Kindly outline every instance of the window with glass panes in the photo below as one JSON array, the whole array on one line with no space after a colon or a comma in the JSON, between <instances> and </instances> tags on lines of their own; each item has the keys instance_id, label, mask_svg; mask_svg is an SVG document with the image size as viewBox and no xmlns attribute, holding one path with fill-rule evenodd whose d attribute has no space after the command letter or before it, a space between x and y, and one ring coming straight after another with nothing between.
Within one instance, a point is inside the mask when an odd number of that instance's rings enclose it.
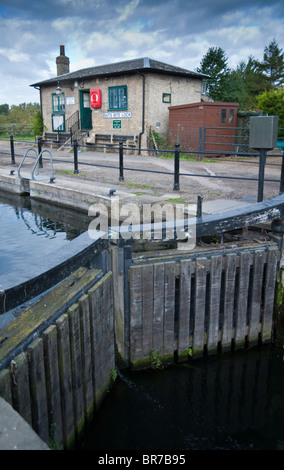
<instances>
[{"instance_id":1,"label":"window with glass panes","mask_svg":"<svg viewBox=\"0 0 284 470\"><path fill-rule=\"evenodd\" d=\"M127 108L127 86L116 86L114 87L109 87L109 109L112 110L126 110Z\"/></svg>"},{"instance_id":2,"label":"window with glass panes","mask_svg":"<svg viewBox=\"0 0 284 470\"><path fill-rule=\"evenodd\" d=\"M55 94L52 94L52 106L53 112L60 112L65 111L65 97L64 93L63 93L59 95Z\"/></svg>"}]
</instances>

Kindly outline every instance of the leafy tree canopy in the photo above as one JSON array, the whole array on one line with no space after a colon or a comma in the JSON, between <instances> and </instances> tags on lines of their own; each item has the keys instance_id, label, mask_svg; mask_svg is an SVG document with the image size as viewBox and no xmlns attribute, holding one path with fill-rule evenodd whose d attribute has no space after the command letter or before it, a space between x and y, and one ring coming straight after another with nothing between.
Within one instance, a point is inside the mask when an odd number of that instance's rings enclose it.
<instances>
[{"instance_id":1,"label":"leafy tree canopy","mask_svg":"<svg viewBox=\"0 0 284 470\"><path fill-rule=\"evenodd\" d=\"M40 109L40 105L37 103L23 103L18 105L12 105L10 109L8 104L4 104L0 105L0 123L12 123L29 124L33 124L33 120L35 115Z\"/></svg>"},{"instance_id":2,"label":"leafy tree canopy","mask_svg":"<svg viewBox=\"0 0 284 470\"><path fill-rule=\"evenodd\" d=\"M214 101L233 102L238 102L240 105L240 109L245 111L257 109L259 105L257 97L266 91L273 90L284 85L284 55L282 51L278 46L274 39L264 50L263 61L261 62L251 56L245 61L241 61L234 70L228 67L228 60L223 49L215 47L210 47L205 55L201 60L201 64L197 71L211 76L206 85L207 89L207 93Z\"/></svg>"}]
</instances>

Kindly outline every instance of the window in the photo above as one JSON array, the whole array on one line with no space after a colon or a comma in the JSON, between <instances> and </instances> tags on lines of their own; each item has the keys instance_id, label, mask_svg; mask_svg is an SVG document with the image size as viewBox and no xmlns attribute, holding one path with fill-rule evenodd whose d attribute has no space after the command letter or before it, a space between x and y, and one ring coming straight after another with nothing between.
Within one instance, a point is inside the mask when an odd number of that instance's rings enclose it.
<instances>
[{"instance_id":1,"label":"window","mask_svg":"<svg viewBox=\"0 0 284 470\"><path fill-rule=\"evenodd\" d=\"M234 120L234 110L232 109L230 109L229 116L229 123L232 123Z\"/></svg>"},{"instance_id":2,"label":"window","mask_svg":"<svg viewBox=\"0 0 284 470\"><path fill-rule=\"evenodd\" d=\"M221 112L221 123L226 123L226 109L222 109Z\"/></svg>"},{"instance_id":3,"label":"window","mask_svg":"<svg viewBox=\"0 0 284 470\"><path fill-rule=\"evenodd\" d=\"M53 132L65 131L65 114L61 114L57 113L52 115L52 128Z\"/></svg>"},{"instance_id":4,"label":"window","mask_svg":"<svg viewBox=\"0 0 284 470\"><path fill-rule=\"evenodd\" d=\"M117 86L115 87L109 87L109 109L112 110L126 110L127 108L127 86Z\"/></svg>"},{"instance_id":5,"label":"window","mask_svg":"<svg viewBox=\"0 0 284 470\"><path fill-rule=\"evenodd\" d=\"M57 112L64 112L65 110L65 97L64 93L63 93L59 95L55 94L52 94L52 108L54 113Z\"/></svg>"},{"instance_id":6,"label":"window","mask_svg":"<svg viewBox=\"0 0 284 470\"><path fill-rule=\"evenodd\" d=\"M164 103L171 103L171 94L167 93L163 93L162 100Z\"/></svg>"}]
</instances>

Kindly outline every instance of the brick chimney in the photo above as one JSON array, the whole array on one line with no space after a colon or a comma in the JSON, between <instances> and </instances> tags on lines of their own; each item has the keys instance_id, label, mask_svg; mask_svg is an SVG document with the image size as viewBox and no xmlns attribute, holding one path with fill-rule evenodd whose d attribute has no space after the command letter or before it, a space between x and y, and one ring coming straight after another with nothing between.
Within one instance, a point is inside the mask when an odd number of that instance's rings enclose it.
<instances>
[{"instance_id":1,"label":"brick chimney","mask_svg":"<svg viewBox=\"0 0 284 470\"><path fill-rule=\"evenodd\" d=\"M56 59L57 69L57 76L64 74L69 73L69 58L65 56L65 47L64 45L60 45L60 57L59 55Z\"/></svg>"}]
</instances>

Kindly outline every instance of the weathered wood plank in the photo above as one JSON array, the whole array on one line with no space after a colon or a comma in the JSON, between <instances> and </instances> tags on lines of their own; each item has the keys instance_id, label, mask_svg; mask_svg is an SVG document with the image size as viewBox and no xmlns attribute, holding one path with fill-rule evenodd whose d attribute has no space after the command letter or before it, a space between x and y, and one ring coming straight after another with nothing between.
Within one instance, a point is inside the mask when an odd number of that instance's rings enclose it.
<instances>
[{"instance_id":1,"label":"weathered wood plank","mask_svg":"<svg viewBox=\"0 0 284 470\"><path fill-rule=\"evenodd\" d=\"M158 263L154 265L153 280L153 343L153 350L156 350L158 355L162 354L163 350L163 330L164 316L165 306L164 302L165 292L165 282L164 277L165 267L164 263Z\"/></svg>"},{"instance_id":2,"label":"weathered wood plank","mask_svg":"<svg viewBox=\"0 0 284 470\"><path fill-rule=\"evenodd\" d=\"M63 436L64 448L72 448L75 442L74 423L73 398L72 382L71 359L70 352L69 331L68 314L63 314L56 322L57 333L58 337L58 350L59 372L61 396L62 418Z\"/></svg>"},{"instance_id":3,"label":"weathered wood plank","mask_svg":"<svg viewBox=\"0 0 284 470\"><path fill-rule=\"evenodd\" d=\"M226 257L225 278L224 281L224 310L222 332L222 349L223 351L231 349L231 345L233 337L233 320L234 302L235 282L236 270L238 262L237 259L237 255L233 254L228 254Z\"/></svg>"},{"instance_id":4,"label":"weathered wood plank","mask_svg":"<svg viewBox=\"0 0 284 470\"><path fill-rule=\"evenodd\" d=\"M264 264L266 260L266 252L255 252L253 260L253 277L252 290L249 294L250 298L250 306L251 304L249 322L248 337L250 345L258 343L258 336L260 329L260 322L261 308L262 294L263 276Z\"/></svg>"},{"instance_id":5,"label":"weathered wood plank","mask_svg":"<svg viewBox=\"0 0 284 470\"><path fill-rule=\"evenodd\" d=\"M8 369L4 369L0 371L0 396L6 400L10 405L12 405L12 401L11 384L11 380L10 373Z\"/></svg>"},{"instance_id":6,"label":"weathered wood plank","mask_svg":"<svg viewBox=\"0 0 284 470\"><path fill-rule=\"evenodd\" d=\"M221 286L222 264L223 257L221 256L214 256L211 258L210 281L210 302L209 313L208 332L207 347L208 351L213 351L217 352L218 341L219 337L219 324L220 304Z\"/></svg>"},{"instance_id":7,"label":"weathered wood plank","mask_svg":"<svg viewBox=\"0 0 284 470\"><path fill-rule=\"evenodd\" d=\"M80 329L79 308L78 302L67 311L69 321L70 339L71 361L72 373L73 401L74 413L75 431L78 436L79 437L83 429L85 416L84 411L83 388L83 377L82 373L83 369L82 358L82 350Z\"/></svg>"},{"instance_id":8,"label":"weathered wood plank","mask_svg":"<svg viewBox=\"0 0 284 470\"><path fill-rule=\"evenodd\" d=\"M261 333L263 343L271 341L272 328L273 324L273 317L275 294L275 290L277 273L280 254L279 250L275 247L270 247L268 250L268 255L266 267L266 275L265 284L264 301L263 312Z\"/></svg>"},{"instance_id":9,"label":"weathered wood plank","mask_svg":"<svg viewBox=\"0 0 284 470\"><path fill-rule=\"evenodd\" d=\"M51 438L53 438L57 445L61 448L63 445L63 432L62 423L61 400L60 382L58 362L58 352L57 333L57 329L55 325L51 325L43 334L42 336L44 352L45 370L46 376L46 387L49 422Z\"/></svg>"},{"instance_id":10,"label":"weathered wood plank","mask_svg":"<svg viewBox=\"0 0 284 470\"><path fill-rule=\"evenodd\" d=\"M142 342L143 352L143 357L145 358L150 357L153 346L152 338L153 334L153 269L153 264L146 265L143 266L142 275L142 283L143 287L142 296L142 306L143 310L142 314L143 320Z\"/></svg>"},{"instance_id":11,"label":"weathered wood plank","mask_svg":"<svg viewBox=\"0 0 284 470\"><path fill-rule=\"evenodd\" d=\"M43 347L43 342L41 338L37 338L27 349L28 362L31 394L32 416L32 427L45 443L49 444L49 431L48 412L45 375Z\"/></svg>"},{"instance_id":12,"label":"weathered wood plank","mask_svg":"<svg viewBox=\"0 0 284 470\"><path fill-rule=\"evenodd\" d=\"M31 401L29 383L28 362L27 357L25 353L20 353L11 363L12 394L13 407L32 427L32 422Z\"/></svg>"},{"instance_id":13,"label":"weathered wood plank","mask_svg":"<svg viewBox=\"0 0 284 470\"><path fill-rule=\"evenodd\" d=\"M95 403L97 409L99 407L111 379L110 375L111 370L114 366L114 336L113 317L112 294L112 273L108 272L89 292L90 308L90 316L92 336L93 359L94 365Z\"/></svg>"},{"instance_id":14,"label":"weathered wood plank","mask_svg":"<svg viewBox=\"0 0 284 470\"><path fill-rule=\"evenodd\" d=\"M178 334L178 355L183 356L184 354L188 354L189 347L191 347L189 334L190 322L191 281L192 267L192 260L182 260L180 264L180 306L179 311Z\"/></svg>"},{"instance_id":15,"label":"weathered wood plank","mask_svg":"<svg viewBox=\"0 0 284 470\"><path fill-rule=\"evenodd\" d=\"M80 324L81 337L82 355L82 369L83 391L83 395L85 415L85 419L89 421L93 415L95 406L94 403L93 365L92 358L91 335L90 319L89 308L89 300L88 295L84 294L78 301L79 308Z\"/></svg>"},{"instance_id":16,"label":"weathered wood plank","mask_svg":"<svg viewBox=\"0 0 284 470\"><path fill-rule=\"evenodd\" d=\"M143 321L142 314L143 310L142 299L142 292L143 288L142 277L142 266L132 266L129 270L130 292L130 361L133 365L137 361L142 360L143 356L143 348L142 337Z\"/></svg>"},{"instance_id":17,"label":"weathered wood plank","mask_svg":"<svg viewBox=\"0 0 284 470\"><path fill-rule=\"evenodd\" d=\"M177 263L173 262L165 263L165 298L164 321L164 349L163 354L166 359L168 363L174 360L175 341L174 336L174 330L175 308L175 283L176 277Z\"/></svg>"},{"instance_id":18,"label":"weathered wood plank","mask_svg":"<svg viewBox=\"0 0 284 470\"><path fill-rule=\"evenodd\" d=\"M238 294L236 314L236 321L235 342L236 349L245 347L245 341L247 330L247 311L248 291L249 287L250 267L252 263L253 256L251 252L245 252L240 254L239 282L238 290Z\"/></svg>"},{"instance_id":19,"label":"weathered wood plank","mask_svg":"<svg viewBox=\"0 0 284 470\"><path fill-rule=\"evenodd\" d=\"M207 258L198 258L196 261L196 272L195 305L195 317L194 321L193 344L193 354L195 357L202 356L203 352L204 344L204 330L205 314L206 292L207 261L208 262Z\"/></svg>"}]
</instances>

